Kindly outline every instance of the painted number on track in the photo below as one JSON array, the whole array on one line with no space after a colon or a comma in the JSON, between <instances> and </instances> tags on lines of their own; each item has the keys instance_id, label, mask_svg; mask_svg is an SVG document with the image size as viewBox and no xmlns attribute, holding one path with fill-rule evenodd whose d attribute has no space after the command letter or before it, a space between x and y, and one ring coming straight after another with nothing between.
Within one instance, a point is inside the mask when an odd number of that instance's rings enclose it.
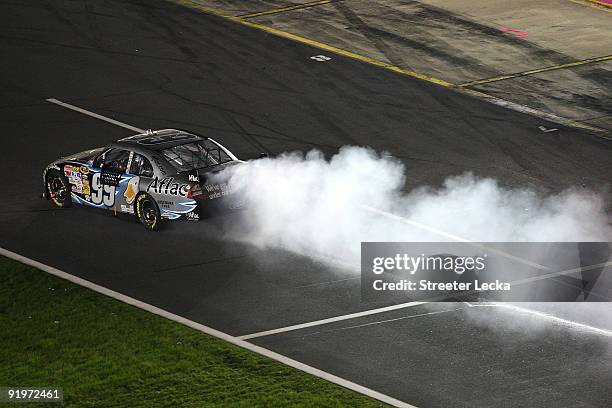
<instances>
[{"instance_id":1,"label":"painted number on track","mask_svg":"<svg viewBox=\"0 0 612 408\"><path fill-rule=\"evenodd\" d=\"M314 55L316 56L311 56L310 59L315 60L321 62L323 62L331 60L331 58L324 55Z\"/></svg>"},{"instance_id":2,"label":"painted number on track","mask_svg":"<svg viewBox=\"0 0 612 408\"><path fill-rule=\"evenodd\" d=\"M556 128L547 128L544 126L540 126L537 128L543 132L547 133L549 132L553 132L559 130Z\"/></svg>"}]
</instances>

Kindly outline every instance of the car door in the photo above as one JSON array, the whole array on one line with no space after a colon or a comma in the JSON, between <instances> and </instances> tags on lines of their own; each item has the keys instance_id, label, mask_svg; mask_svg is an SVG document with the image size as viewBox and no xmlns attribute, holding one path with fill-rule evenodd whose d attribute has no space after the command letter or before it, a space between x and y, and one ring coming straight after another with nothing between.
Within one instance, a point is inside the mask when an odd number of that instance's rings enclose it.
<instances>
[{"instance_id":1,"label":"car door","mask_svg":"<svg viewBox=\"0 0 612 408\"><path fill-rule=\"evenodd\" d=\"M118 210L122 202L121 195L125 189L130 178L127 172L132 154L130 151L117 148L112 148L103 154L101 158L94 163L99 165L99 168L92 168L90 186L91 193L90 198L90 202L95 206L111 209Z\"/></svg>"},{"instance_id":2,"label":"car door","mask_svg":"<svg viewBox=\"0 0 612 408\"><path fill-rule=\"evenodd\" d=\"M134 205L135 199L139 192L145 189L141 187L147 186L150 182L154 174L154 171L150 161L144 156L134 151L131 155L127 172L124 176L125 181L121 181L119 193L117 194L115 204L120 212L134 214Z\"/></svg>"}]
</instances>

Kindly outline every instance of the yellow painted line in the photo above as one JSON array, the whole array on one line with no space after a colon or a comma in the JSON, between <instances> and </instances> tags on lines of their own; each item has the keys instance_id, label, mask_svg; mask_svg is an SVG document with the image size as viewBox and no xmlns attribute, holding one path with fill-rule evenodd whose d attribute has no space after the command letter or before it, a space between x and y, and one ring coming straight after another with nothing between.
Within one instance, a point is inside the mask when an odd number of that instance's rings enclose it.
<instances>
[{"instance_id":1,"label":"yellow painted line","mask_svg":"<svg viewBox=\"0 0 612 408\"><path fill-rule=\"evenodd\" d=\"M594 0L586 0L592 3L594 3L605 7L612 8L612 4L600 1Z\"/></svg>"},{"instance_id":2,"label":"yellow painted line","mask_svg":"<svg viewBox=\"0 0 612 408\"><path fill-rule=\"evenodd\" d=\"M612 13L612 6L611 6L607 4L602 4L596 1L588 0L568 0L574 3L583 6L585 6L601 11Z\"/></svg>"},{"instance_id":3,"label":"yellow painted line","mask_svg":"<svg viewBox=\"0 0 612 408\"><path fill-rule=\"evenodd\" d=\"M583 60L570 63L553 66L511 74L495 77L474 81L458 84L457 87L462 88L510 79L531 75L539 73L568 68L594 63L612 60L612 55L607 55Z\"/></svg>"},{"instance_id":4,"label":"yellow painted line","mask_svg":"<svg viewBox=\"0 0 612 408\"><path fill-rule=\"evenodd\" d=\"M245 19L250 18L267 15L274 14L282 13L284 12L302 9L313 7L330 3L333 1L331 0L320 0L322 1L317 1L290 6L258 12L236 16L236 17Z\"/></svg>"}]
</instances>

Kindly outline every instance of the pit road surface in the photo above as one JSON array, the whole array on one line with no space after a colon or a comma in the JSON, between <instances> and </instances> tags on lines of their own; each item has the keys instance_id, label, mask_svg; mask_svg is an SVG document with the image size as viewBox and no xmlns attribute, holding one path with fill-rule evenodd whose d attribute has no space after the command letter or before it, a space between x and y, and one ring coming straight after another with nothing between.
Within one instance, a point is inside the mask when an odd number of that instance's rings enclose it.
<instances>
[{"instance_id":1,"label":"pit road surface","mask_svg":"<svg viewBox=\"0 0 612 408\"><path fill-rule=\"evenodd\" d=\"M335 55L322 63L309 58L323 52L169 3L154 0L139 2L97 1L10 1L0 4L0 39L3 55L0 111L3 127L1 172L4 195L0 202L0 246L230 334L238 336L380 307L360 301L359 280L355 276L282 251L262 250L218 238L233 221L232 215L190 224L177 222L158 234L149 233L128 218L113 218L109 213L79 208L59 211L40 198L42 168L58 156L109 143L133 132L45 102L52 97L141 128L183 128L218 139L241 158L318 148L330 155L343 145L369 145L379 151L386 150L406 163L409 174L408 188L424 184L437 185L446 177L468 171L499 179L504 185L557 191L572 186L597 188L610 182L612 143L608 140L508 110L429 84ZM609 406L612 389L612 349L609 338L547 323L511 312L448 304L419 306L250 340L257 344L420 407L482 407ZM543 134L539 126L559 129Z\"/></svg>"}]
</instances>

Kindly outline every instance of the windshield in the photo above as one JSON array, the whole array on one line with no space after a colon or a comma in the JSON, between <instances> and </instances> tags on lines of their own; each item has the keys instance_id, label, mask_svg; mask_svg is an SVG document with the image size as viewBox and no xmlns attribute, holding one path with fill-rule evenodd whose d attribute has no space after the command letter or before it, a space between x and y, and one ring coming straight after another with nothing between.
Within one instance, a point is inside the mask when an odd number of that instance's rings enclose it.
<instances>
[{"instance_id":1,"label":"windshield","mask_svg":"<svg viewBox=\"0 0 612 408\"><path fill-rule=\"evenodd\" d=\"M208 140L200 140L202 141L184 144L161 150L162 154L167 161L180 172L188 171L203 168L209 167L228 162L232 160L218 145Z\"/></svg>"}]
</instances>

